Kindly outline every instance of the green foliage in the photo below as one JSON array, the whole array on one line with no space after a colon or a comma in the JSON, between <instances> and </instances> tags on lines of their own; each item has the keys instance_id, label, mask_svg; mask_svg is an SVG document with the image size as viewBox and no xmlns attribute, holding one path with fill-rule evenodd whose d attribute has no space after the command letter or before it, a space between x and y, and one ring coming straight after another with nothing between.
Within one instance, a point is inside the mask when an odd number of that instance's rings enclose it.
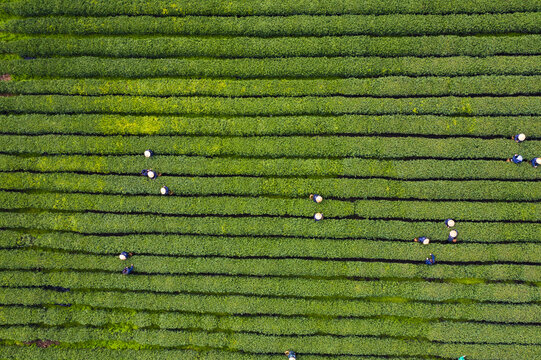
<instances>
[{"instance_id":1,"label":"green foliage","mask_svg":"<svg viewBox=\"0 0 541 360\"><path fill-rule=\"evenodd\" d=\"M363 135L394 134L496 136L509 137L521 132L528 134L541 133L541 117L518 116L458 117L426 115L385 115L375 116L365 115L319 116L230 117L136 116L131 115L91 114L62 115L34 114L16 115L0 115L0 130L5 133L20 134L58 134L105 135L216 135L222 136L271 135L338 135L342 134Z\"/></svg>"},{"instance_id":2,"label":"green foliage","mask_svg":"<svg viewBox=\"0 0 541 360\"><path fill-rule=\"evenodd\" d=\"M159 77L233 77L242 79L257 78L334 78L397 76L461 76L484 75L541 75L541 55L526 56L458 57L402 57L397 58L387 57L319 57L313 58L297 57L293 58L235 59L144 59L138 58L116 59L93 57L54 57L29 61L21 60L5 61L0 63L0 72L13 74L17 77L34 77L38 76L86 78L91 77L134 78Z\"/></svg>"},{"instance_id":3,"label":"green foliage","mask_svg":"<svg viewBox=\"0 0 541 360\"><path fill-rule=\"evenodd\" d=\"M97 34L126 35L130 34L191 35L219 35L267 37L274 36L314 36L337 35L358 35L362 34L379 36L430 35L459 34L466 35L480 33L541 33L541 15L536 12L527 13L516 12L514 13L493 14L419 15L396 14L390 15L356 15L322 16L296 15L284 17L251 16L241 17L232 17L184 16L178 17L132 16L88 17L80 18L60 16L34 17L9 20L2 26L4 30L16 33L39 34L78 34L82 35Z\"/></svg>"},{"instance_id":4,"label":"green foliage","mask_svg":"<svg viewBox=\"0 0 541 360\"><path fill-rule=\"evenodd\" d=\"M361 2L350 0L330 0L322 2L316 2L309 0L290 0L277 2L272 0L261 0L218 2L211 0L185 0L174 3L164 0L149 1L145 0L134 0L130 1L120 0L97 1L85 0L74 2L70 0L49 0L45 2L38 0L24 0L7 4L3 7L9 13L26 16L49 15L77 15L81 16L130 15L142 15L146 14L159 16L188 15L235 15L239 16L256 15L291 15L302 14L319 15L412 13L417 14L492 13L520 12L529 11L541 11L541 6L538 1L532 0L433 0L395 0L383 2L376 0L369 0Z\"/></svg>"},{"instance_id":5,"label":"green foliage","mask_svg":"<svg viewBox=\"0 0 541 360\"><path fill-rule=\"evenodd\" d=\"M143 160L141 155L96 156L90 155L21 156L20 155L0 155L0 171L63 172L80 172L100 174L117 174L138 175L143 167L152 167L166 176L206 176L210 175L219 176L239 175L289 177L380 177L399 180L444 179L462 180L473 179L513 179L518 180L541 179L541 173L526 166L514 166L503 161L487 160L433 160L429 159L409 160L392 160L353 158L336 159L282 158L269 159L228 157L224 158L211 158L204 156L157 155L150 160Z\"/></svg>"},{"instance_id":6,"label":"green foliage","mask_svg":"<svg viewBox=\"0 0 541 360\"><path fill-rule=\"evenodd\" d=\"M316 191L328 197L338 199L374 199L459 200L536 201L541 199L541 194L526 181L511 182L507 181L474 180L470 181L435 180L407 181L379 179L318 178L276 178L235 176L226 178L218 177L175 177L163 176L154 181L143 178L139 175L130 176L108 175L91 175L71 173L57 173L45 174L0 172L0 190L31 190L61 192L72 192L76 189L81 192L115 194L130 194L135 195L148 194L157 195L161 186L166 184L178 195L188 196L215 195L269 196L292 197L308 197L310 193Z\"/></svg>"},{"instance_id":7,"label":"green foliage","mask_svg":"<svg viewBox=\"0 0 541 360\"><path fill-rule=\"evenodd\" d=\"M383 56L387 57L406 56L426 57L431 56L476 56L513 55L538 55L541 51L541 34L515 36L460 36L448 35L424 37L380 37L358 36L328 37L285 37L267 38L245 37L147 37L143 38L117 37L58 37L54 36L27 38L0 43L0 53L14 53L27 56L94 56L164 58L171 57L202 57L225 58L245 57L258 58L272 57L349 56Z\"/></svg>"},{"instance_id":8,"label":"green foliage","mask_svg":"<svg viewBox=\"0 0 541 360\"><path fill-rule=\"evenodd\" d=\"M275 236L298 237L327 237L339 239L356 238L396 240L410 240L418 236L426 236L434 240L446 240L448 234L442 232L434 222L412 222L393 220L327 219L316 223L311 214L304 217L279 217L267 216L259 217L191 216L141 215L131 214L50 212L38 213L8 213L0 219L0 227L10 229L29 229L67 231L89 234L134 234L138 233L187 234L226 236ZM497 241L518 242L539 242L541 231L541 223L475 223L469 222L461 225L460 239L464 241L489 242Z\"/></svg>"},{"instance_id":9,"label":"green foliage","mask_svg":"<svg viewBox=\"0 0 541 360\"><path fill-rule=\"evenodd\" d=\"M541 93L541 76L478 76L474 77L424 77L420 78L400 77L387 77L372 79L357 79L283 80L233 80L199 79L195 80L162 78L154 79L122 80L88 79L33 80L0 82L0 91L13 94L46 94L87 95L123 95L146 96L216 96L239 97L268 96L370 96L383 97L491 95L535 95Z\"/></svg>"}]
</instances>

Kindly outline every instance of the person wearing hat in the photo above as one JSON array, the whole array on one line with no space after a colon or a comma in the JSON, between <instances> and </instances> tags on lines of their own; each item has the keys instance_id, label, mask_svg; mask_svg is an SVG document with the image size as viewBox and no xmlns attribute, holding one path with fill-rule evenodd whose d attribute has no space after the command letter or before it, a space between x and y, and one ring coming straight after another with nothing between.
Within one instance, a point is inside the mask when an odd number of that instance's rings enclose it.
<instances>
[{"instance_id":1,"label":"person wearing hat","mask_svg":"<svg viewBox=\"0 0 541 360\"><path fill-rule=\"evenodd\" d=\"M150 169L146 170L147 172L147 177L149 177L151 179L155 179L159 176L161 176L161 173L158 174L154 171Z\"/></svg>"},{"instance_id":2,"label":"person wearing hat","mask_svg":"<svg viewBox=\"0 0 541 360\"><path fill-rule=\"evenodd\" d=\"M455 225L455 221L452 219L446 219L445 221L445 225L449 228L454 227Z\"/></svg>"},{"instance_id":3,"label":"person wearing hat","mask_svg":"<svg viewBox=\"0 0 541 360\"><path fill-rule=\"evenodd\" d=\"M133 253L129 253L124 251L122 252L121 252L119 256L120 260L125 260L133 255Z\"/></svg>"},{"instance_id":4,"label":"person wearing hat","mask_svg":"<svg viewBox=\"0 0 541 360\"><path fill-rule=\"evenodd\" d=\"M125 267L122 272L123 275L128 275L132 273L134 268L134 266L132 263L130 267Z\"/></svg>"},{"instance_id":5,"label":"person wearing hat","mask_svg":"<svg viewBox=\"0 0 541 360\"><path fill-rule=\"evenodd\" d=\"M320 212L316 213L315 213L314 217L315 221L319 221L323 219L323 217L322 213L318 213Z\"/></svg>"},{"instance_id":6,"label":"person wearing hat","mask_svg":"<svg viewBox=\"0 0 541 360\"><path fill-rule=\"evenodd\" d=\"M541 165L541 158L537 157L531 160L531 163L534 168L537 168L538 165Z\"/></svg>"},{"instance_id":7,"label":"person wearing hat","mask_svg":"<svg viewBox=\"0 0 541 360\"><path fill-rule=\"evenodd\" d=\"M521 133L520 134L514 135L512 138L514 141L518 143L523 142L526 138L525 134Z\"/></svg>"},{"instance_id":8,"label":"person wearing hat","mask_svg":"<svg viewBox=\"0 0 541 360\"><path fill-rule=\"evenodd\" d=\"M457 241L457 236L458 234L456 230L451 230L449 234L448 241L450 243L456 243Z\"/></svg>"},{"instance_id":9,"label":"person wearing hat","mask_svg":"<svg viewBox=\"0 0 541 360\"><path fill-rule=\"evenodd\" d=\"M160 193L163 195L171 195L174 193L166 186L162 186L161 190L160 188Z\"/></svg>"},{"instance_id":10,"label":"person wearing hat","mask_svg":"<svg viewBox=\"0 0 541 360\"><path fill-rule=\"evenodd\" d=\"M517 154L515 154L512 158L505 160L508 162L512 162L516 164L520 164L523 160L523 157L521 155Z\"/></svg>"},{"instance_id":11,"label":"person wearing hat","mask_svg":"<svg viewBox=\"0 0 541 360\"><path fill-rule=\"evenodd\" d=\"M416 238L412 239L415 241L413 242L419 242L420 244L427 245L429 244L430 240L429 238L423 236L423 237Z\"/></svg>"},{"instance_id":12,"label":"person wearing hat","mask_svg":"<svg viewBox=\"0 0 541 360\"><path fill-rule=\"evenodd\" d=\"M294 351L288 351L290 350L286 351L285 350L285 355L291 360L291 359L295 360L296 359L296 355Z\"/></svg>"},{"instance_id":13,"label":"person wearing hat","mask_svg":"<svg viewBox=\"0 0 541 360\"><path fill-rule=\"evenodd\" d=\"M154 154L152 150L148 150L148 149L144 151L144 154L145 158L149 158L153 156Z\"/></svg>"},{"instance_id":14,"label":"person wearing hat","mask_svg":"<svg viewBox=\"0 0 541 360\"><path fill-rule=\"evenodd\" d=\"M321 203L323 199L322 196L321 196L317 194L310 194L310 199L317 203Z\"/></svg>"},{"instance_id":15,"label":"person wearing hat","mask_svg":"<svg viewBox=\"0 0 541 360\"><path fill-rule=\"evenodd\" d=\"M434 254L430 254L431 258L427 258L426 257L425 264L430 265L436 264L435 263L435 258Z\"/></svg>"}]
</instances>

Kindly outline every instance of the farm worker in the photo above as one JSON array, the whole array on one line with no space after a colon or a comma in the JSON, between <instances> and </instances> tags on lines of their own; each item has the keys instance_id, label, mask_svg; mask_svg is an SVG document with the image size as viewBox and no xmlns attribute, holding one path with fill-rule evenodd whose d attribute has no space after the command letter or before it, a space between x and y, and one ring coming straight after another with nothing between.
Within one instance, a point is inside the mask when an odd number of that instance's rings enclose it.
<instances>
[{"instance_id":1,"label":"farm worker","mask_svg":"<svg viewBox=\"0 0 541 360\"><path fill-rule=\"evenodd\" d=\"M457 360L466 360L466 356L462 356Z\"/></svg>"},{"instance_id":2,"label":"farm worker","mask_svg":"<svg viewBox=\"0 0 541 360\"><path fill-rule=\"evenodd\" d=\"M455 225L455 221L452 219L446 219L445 221L445 225L449 228L454 227Z\"/></svg>"},{"instance_id":3,"label":"farm worker","mask_svg":"<svg viewBox=\"0 0 541 360\"><path fill-rule=\"evenodd\" d=\"M134 266L132 263L130 267L125 267L122 272L123 275L127 275L132 273L134 268Z\"/></svg>"},{"instance_id":4,"label":"farm worker","mask_svg":"<svg viewBox=\"0 0 541 360\"><path fill-rule=\"evenodd\" d=\"M430 254L431 258L426 258L425 263L425 264L429 265L433 265L435 262L435 256L432 254Z\"/></svg>"},{"instance_id":5,"label":"farm worker","mask_svg":"<svg viewBox=\"0 0 541 360\"><path fill-rule=\"evenodd\" d=\"M310 199L317 203L321 203L323 199L322 196L321 196L317 194L310 194Z\"/></svg>"},{"instance_id":6,"label":"farm worker","mask_svg":"<svg viewBox=\"0 0 541 360\"><path fill-rule=\"evenodd\" d=\"M128 253L124 251L122 252L121 252L119 256L120 260L125 260L133 255L133 253Z\"/></svg>"},{"instance_id":7,"label":"farm worker","mask_svg":"<svg viewBox=\"0 0 541 360\"><path fill-rule=\"evenodd\" d=\"M171 192L170 190L167 186L163 186L160 190L160 193L163 195L170 195L172 194L172 190Z\"/></svg>"},{"instance_id":8,"label":"farm worker","mask_svg":"<svg viewBox=\"0 0 541 360\"><path fill-rule=\"evenodd\" d=\"M420 237L418 238L414 238L414 242L419 242L419 243L424 245L428 245L430 241L430 239L426 237Z\"/></svg>"},{"instance_id":9,"label":"farm worker","mask_svg":"<svg viewBox=\"0 0 541 360\"><path fill-rule=\"evenodd\" d=\"M523 157L520 155L516 154L510 159L505 160L508 162L514 162L515 164L519 164L523 161Z\"/></svg>"},{"instance_id":10,"label":"farm worker","mask_svg":"<svg viewBox=\"0 0 541 360\"><path fill-rule=\"evenodd\" d=\"M322 213L319 213L319 212L315 214L314 217L315 221L319 221L323 219L323 217Z\"/></svg>"},{"instance_id":11,"label":"farm worker","mask_svg":"<svg viewBox=\"0 0 541 360\"><path fill-rule=\"evenodd\" d=\"M520 134L515 135L511 138L515 140L514 141L518 143L523 142L526 138L525 134L522 133Z\"/></svg>"},{"instance_id":12,"label":"farm worker","mask_svg":"<svg viewBox=\"0 0 541 360\"><path fill-rule=\"evenodd\" d=\"M531 163L534 168L537 168L538 165L541 165L541 158L537 157L531 160Z\"/></svg>"},{"instance_id":13,"label":"farm worker","mask_svg":"<svg viewBox=\"0 0 541 360\"><path fill-rule=\"evenodd\" d=\"M457 239L457 236L458 234L456 230L451 230L449 234L448 241L449 242L456 243Z\"/></svg>"},{"instance_id":14,"label":"farm worker","mask_svg":"<svg viewBox=\"0 0 541 360\"><path fill-rule=\"evenodd\" d=\"M151 150L145 150L144 152L144 156L147 158L149 158L154 155L153 151Z\"/></svg>"},{"instance_id":15,"label":"farm worker","mask_svg":"<svg viewBox=\"0 0 541 360\"><path fill-rule=\"evenodd\" d=\"M296 355L294 351L288 351L290 350L286 351L285 350L285 354L288 358L289 359L294 359L294 360L296 359Z\"/></svg>"}]
</instances>

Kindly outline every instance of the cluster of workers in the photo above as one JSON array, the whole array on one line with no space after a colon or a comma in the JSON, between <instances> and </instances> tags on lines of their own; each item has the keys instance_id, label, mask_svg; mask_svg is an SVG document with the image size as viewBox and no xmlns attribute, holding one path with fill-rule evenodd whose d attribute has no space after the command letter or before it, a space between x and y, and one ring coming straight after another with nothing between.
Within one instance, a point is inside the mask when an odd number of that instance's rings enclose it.
<instances>
[{"instance_id":1,"label":"cluster of workers","mask_svg":"<svg viewBox=\"0 0 541 360\"><path fill-rule=\"evenodd\" d=\"M457 243L458 231L452 228L456 225L454 219L446 219L444 223L450 230L448 238L448 243ZM154 180L162 174L157 173L151 169L143 169L140 174ZM511 162L518 164L524 161L523 156L516 154L511 158L506 161ZM414 241L427 246L430 242L430 238L422 236L418 238L414 238ZM316 203L320 204L323 200L323 197L318 194L310 194L310 199ZM518 143L524 142L526 138L525 134L521 134L513 135L512 139ZM424 264L431 265L435 264L435 255L431 253L426 259ZM165 184L160 190L161 195L172 195L173 193ZM541 165L541 157L536 157L531 160L531 164L535 169L539 165ZM123 251L118 257L122 260L126 260L134 254ZM128 267L125 267L122 272L123 274L127 275L133 272L134 268L134 264L132 264ZM296 352L289 350L284 353L291 360L296 360ZM317 211L314 215L314 220L319 221L323 219L323 214ZM145 150L143 155L147 158L151 158L154 154L152 150ZM466 356L462 356L457 360L466 360Z\"/></svg>"},{"instance_id":2,"label":"cluster of workers","mask_svg":"<svg viewBox=\"0 0 541 360\"><path fill-rule=\"evenodd\" d=\"M513 154L515 155L511 158L507 159L507 162L512 162L516 164L521 164L524 160L523 156L519 154ZM513 140L518 143L521 143L526 140L526 135L522 133L512 136ZM530 162L533 167L533 168L537 168L541 163L541 157L534 157L534 158L530 160Z\"/></svg>"},{"instance_id":3,"label":"cluster of workers","mask_svg":"<svg viewBox=\"0 0 541 360\"><path fill-rule=\"evenodd\" d=\"M457 241L458 234L457 230L453 229L451 229L455 226L456 222L452 219L446 219L444 222L445 224L450 230L447 241L450 243L456 243ZM428 245L430 243L430 239L427 237L423 236L421 237L412 239L415 240L413 241L424 245ZM435 255L431 253L429 258L426 258L425 262L427 265L431 265L435 264Z\"/></svg>"}]
</instances>

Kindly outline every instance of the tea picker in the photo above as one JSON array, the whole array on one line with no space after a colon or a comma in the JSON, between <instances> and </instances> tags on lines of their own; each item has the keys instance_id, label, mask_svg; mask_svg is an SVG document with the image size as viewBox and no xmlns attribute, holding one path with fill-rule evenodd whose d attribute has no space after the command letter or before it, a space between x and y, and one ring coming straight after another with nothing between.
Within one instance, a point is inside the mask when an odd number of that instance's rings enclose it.
<instances>
[{"instance_id":1,"label":"tea picker","mask_svg":"<svg viewBox=\"0 0 541 360\"><path fill-rule=\"evenodd\" d=\"M148 149L144 151L144 154L145 158L149 158L153 156L154 154L152 150L151 150Z\"/></svg>"},{"instance_id":2,"label":"tea picker","mask_svg":"<svg viewBox=\"0 0 541 360\"><path fill-rule=\"evenodd\" d=\"M323 199L321 195L317 194L310 194L310 199L315 202L317 203L321 203Z\"/></svg>"},{"instance_id":3,"label":"tea picker","mask_svg":"<svg viewBox=\"0 0 541 360\"><path fill-rule=\"evenodd\" d=\"M285 355L291 360L291 359L296 360L296 355L294 351L288 351L290 350L286 351L285 350Z\"/></svg>"},{"instance_id":4,"label":"tea picker","mask_svg":"<svg viewBox=\"0 0 541 360\"><path fill-rule=\"evenodd\" d=\"M434 254L430 254L430 257L432 258L426 258L425 263L425 264L430 265L436 264L435 263L435 258Z\"/></svg>"},{"instance_id":5,"label":"tea picker","mask_svg":"<svg viewBox=\"0 0 541 360\"><path fill-rule=\"evenodd\" d=\"M531 160L531 163L534 168L537 168L538 165L541 165L541 158L537 157Z\"/></svg>"},{"instance_id":6,"label":"tea picker","mask_svg":"<svg viewBox=\"0 0 541 360\"><path fill-rule=\"evenodd\" d=\"M141 175L143 176L146 176L151 179L155 179L159 176L161 176L161 174L158 174L154 171L150 169L144 169L141 171Z\"/></svg>"},{"instance_id":7,"label":"tea picker","mask_svg":"<svg viewBox=\"0 0 541 360\"><path fill-rule=\"evenodd\" d=\"M171 195L174 193L166 186L162 186L161 190L160 188L160 193L163 195Z\"/></svg>"},{"instance_id":8,"label":"tea picker","mask_svg":"<svg viewBox=\"0 0 541 360\"><path fill-rule=\"evenodd\" d=\"M122 270L122 274L124 275L128 275L132 273L134 268L134 266L132 263L130 267L126 267Z\"/></svg>"},{"instance_id":9,"label":"tea picker","mask_svg":"<svg viewBox=\"0 0 541 360\"><path fill-rule=\"evenodd\" d=\"M430 243L430 239L426 237L422 236L424 237L414 238L414 242L419 242L420 244L427 245Z\"/></svg>"},{"instance_id":10,"label":"tea picker","mask_svg":"<svg viewBox=\"0 0 541 360\"><path fill-rule=\"evenodd\" d=\"M121 252L119 256L120 260L125 260L129 258L133 255L133 253L129 253L124 251L122 252Z\"/></svg>"},{"instance_id":11,"label":"tea picker","mask_svg":"<svg viewBox=\"0 0 541 360\"><path fill-rule=\"evenodd\" d=\"M521 133L522 134L519 134L512 136L512 138L515 142L519 143L524 141L526 138L525 134Z\"/></svg>"},{"instance_id":12,"label":"tea picker","mask_svg":"<svg viewBox=\"0 0 541 360\"><path fill-rule=\"evenodd\" d=\"M452 219L446 219L445 221L445 225L449 228L454 227L455 225L455 221Z\"/></svg>"},{"instance_id":13,"label":"tea picker","mask_svg":"<svg viewBox=\"0 0 541 360\"><path fill-rule=\"evenodd\" d=\"M517 154L515 154L512 158L505 160L508 162L512 162L516 164L520 164L523 160L523 157L521 155Z\"/></svg>"},{"instance_id":14,"label":"tea picker","mask_svg":"<svg viewBox=\"0 0 541 360\"><path fill-rule=\"evenodd\" d=\"M456 243L457 241L457 236L458 234L456 230L451 230L448 237L448 242L451 243Z\"/></svg>"}]
</instances>

